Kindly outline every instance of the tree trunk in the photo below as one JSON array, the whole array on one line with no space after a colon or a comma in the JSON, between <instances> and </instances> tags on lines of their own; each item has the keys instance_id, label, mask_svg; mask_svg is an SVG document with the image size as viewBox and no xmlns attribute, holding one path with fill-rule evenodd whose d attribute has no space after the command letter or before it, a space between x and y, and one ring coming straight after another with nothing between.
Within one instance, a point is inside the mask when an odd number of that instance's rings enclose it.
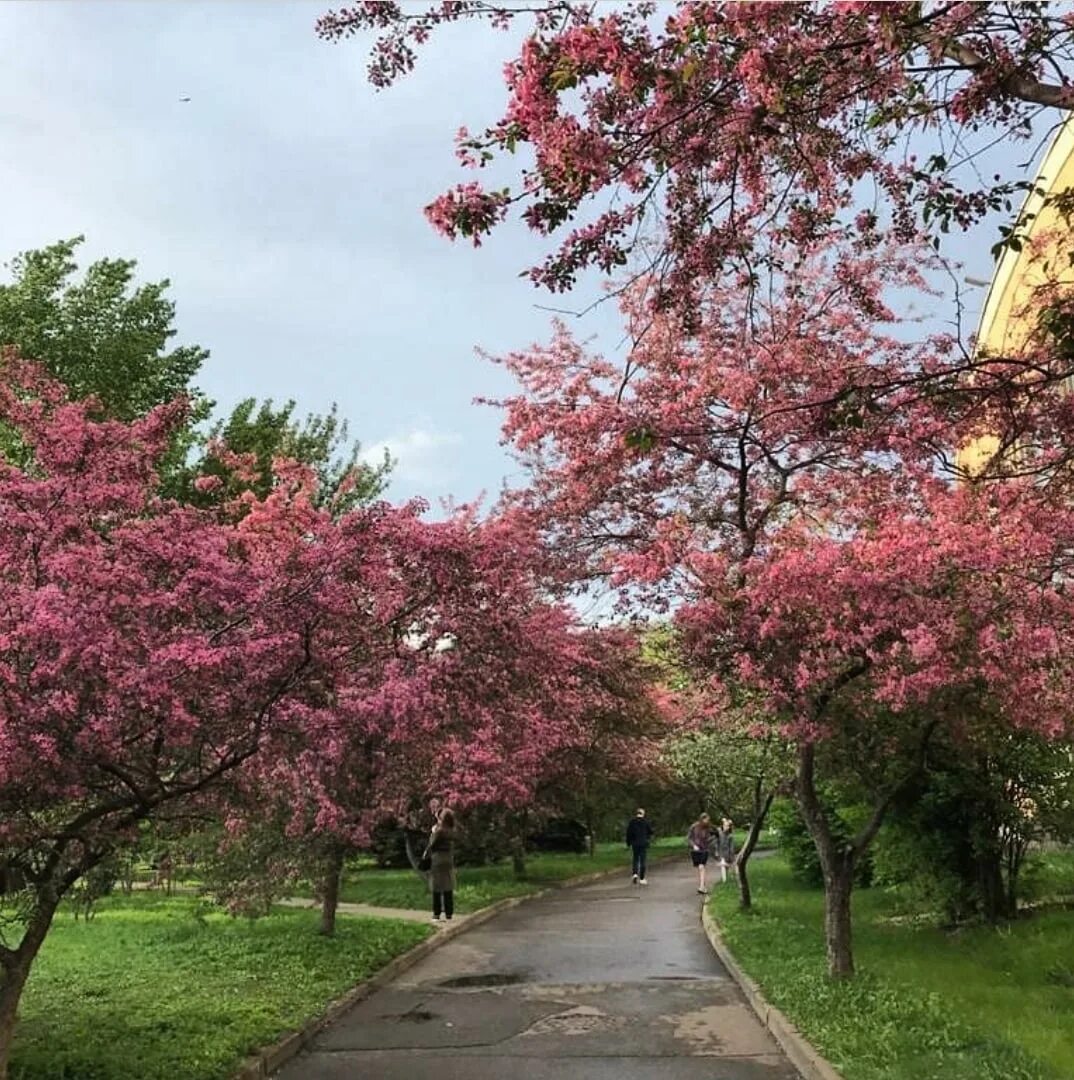
<instances>
[{"instance_id":1,"label":"tree trunk","mask_svg":"<svg viewBox=\"0 0 1074 1080\"><path fill-rule=\"evenodd\" d=\"M28 963L24 966L20 965L5 966L0 979L0 1080L6 1080L8 1073L8 1067L16 1023L18 1006L28 973Z\"/></svg>"},{"instance_id":2,"label":"tree trunk","mask_svg":"<svg viewBox=\"0 0 1074 1080\"><path fill-rule=\"evenodd\" d=\"M0 970L0 1080L7 1080L9 1063L17 1019L18 1006L32 965L46 936L59 901L57 897L38 901L38 905L31 917L18 948L11 950L4 948Z\"/></svg>"},{"instance_id":3,"label":"tree trunk","mask_svg":"<svg viewBox=\"0 0 1074 1080\"><path fill-rule=\"evenodd\" d=\"M526 877L526 862L524 841L516 840L513 845L512 850L512 863L513 873L516 879L521 880Z\"/></svg>"},{"instance_id":4,"label":"tree trunk","mask_svg":"<svg viewBox=\"0 0 1074 1080\"><path fill-rule=\"evenodd\" d=\"M1029 845L1028 841L1016 836L1008 835L1005 840L1006 900L1006 910L1008 919L1015 919L1018 914L1018 890L1020 874Z\"/></svg>"},{"instance_id":5,"label":"tree trunk","mask_svg":"<svg viewBox=\"0 0 1074 1080\"><path fill-rule=\"evenodd\" d=\"M321 919L319 933L324 936L334 936L341 881L344 864L344 850L342 846L334 846L328 856L322 886L322 898Z\"/></svg>"},{"instance_id":6,"label":"tree trunk","mask_svg":"<svg viewBox=\"0 0 1074 1080\"><path fill-rule=\"evenodd\" d=\"M585 823L587 831L587 843L588 853L591 858L595 856L595 837L593 823L592 808L587 804L585 812Z\"/></svg>"},{"instance_id":7,"label":"tree trunk","mask_svg":"<svg viewBox=\"0 0 1074 1080\"><path fill-rule=\"evenodd\" d=\"M997 850L991 850L977 856L977 872L978 890L982 917L989 923L995 925L1006 916L1006 890L1004 885L1001 853Z\"/></svg>"},{"instance_id":8,"label":"tree trunk","mask_svg":"<svg viewBox=\"0 0 1074 1080\"><path fill-rule=\"evenodd\" d=\"M739 889L739 902L740 910L748 910L753 906L747 870L748 862L756 846L774 798L774 792L763 796L763 779L758 777L755 782L753 802L753 819L742 848L736 859L736 873Z\"/></svg>"},{"instance_id":9,"label":"tree trunk","mask_svg":"<svg viewBox=\"0 0 1074 1080\"><path fill-rule=\"evenodd\" d=\"M852 945L851 897L853 885L854 863L852 858L837 858L838 865L825 873L825 933L829 976L842 979L853 977L854 972Z\"/></svg>"},{"instance_id":10,"label":"tree trunk","mask_svg":"<svg viewBox=\"0 0 1074 1080\"><path fill-rule=\"evenodd\" d=\"M413 837L413 830L408 829L404 829L403 834L405 851L408 861L413 869L424 877L427 876L419 869L420 851L416 846Z\"/></svg>"},{"instance_id":11,"label":"tree trunk","mask_svg":"<svg viewBox=\"0 0 1074 1080\"><path fill-rule=\"evenodd\" d=\"M736 873L739 891L739 904L740 910L750 910L752 906L752 899L750 886L747 873L747 860L743 859L741 853L736 861Z\"/></svg>"},{"instance_id":12,"label":"tree trunk","mask_svg":"<svg viewBox=\"0 0 1074 1080\"><path fill-rule=\"evenodd\" d=\"M815 748L811 743L799 746L797 785L799 806L816 848L824 876L825 894L825 934L829 976L844 980L854 974L852 949L851 896L857 851L854 845L839 846L833 836L826 812L817 793L815 783Z\"/></svg>"},{"instance_id":13,"label":"tree trunk","mask_svg":"<svg viewBox=\"0 0 1074 1080\"><path fill-rule=\"evenodd\" d=\"M526 856L527 814L524 809L515 818L511 849L513 873L516 879L521 880L526 877Z\"/></svg>"}]
</instances>

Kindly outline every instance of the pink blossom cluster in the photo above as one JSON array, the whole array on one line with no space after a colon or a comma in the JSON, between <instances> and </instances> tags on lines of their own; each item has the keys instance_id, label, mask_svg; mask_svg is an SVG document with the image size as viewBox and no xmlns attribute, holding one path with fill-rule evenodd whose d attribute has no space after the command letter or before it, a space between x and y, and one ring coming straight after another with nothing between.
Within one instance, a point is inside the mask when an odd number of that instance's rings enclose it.
<instances>
[{"instance_id":1,"label":"pink blossom cluster","mask_svg":"<svg viewBox=\"0 0 1074 1080\"><path fill-rule=\"evenodd\" d=\"M1074 408L1063 387L1071 372L1071 359L1045 337L1018 357L970 355L944 334L921 340L897 323L890 299L894 290L923 290L930 249L879 244L865 254L846 244L803 247L796 265L762 279L711 286L689 332L673 312L653 317L644 281L621 298L624 315L637 341L625 366L590 353L561 325L550 342L499 360L521 383L521 392L505 400L504 436L530 472L531 485L512 496L552 537L568 575L603 578L656 609L673 611L688 640L694 667L751 692L790 736L810 741L832 733L826 712L835 697L856 701L858 715L880 709L894 715L986 700L1010 721L1052 735L1068 732L1074 609L1067 596L1074 507ZM977 482L957 471L956 449L987 433L1009 448ZM1069 301L1061 289L1035 301L1052 313Z\"/></svg>"},{"instance_id":2,"label":"pink blossom cluster","mask_svg":"<svg viewBox=\"0 0 1074 1080\"><path fill-rule=\"evenodd\" d=\"M569 288L583 268L622 265L607 252L636 253L662 269L658 303L673 304L686 319L697 305L699 282L748 261L760 236L789 248L837 233L849 234L868 247L873 231L857 229L851 208L861 181L871 179L887 203L883 217L901 239L909 239L924 220L968 225L1009 199L1019 181L987 181L937 155L924 167L907 162L904 148L915 135L930 138L946 124L954 146L983 125L1024 138L1029 115L1040 106L1067 111L1073 102L1071 21L1053 4L853 2L832 4L701 2L590 6L551 0L538 4L439 3L430 5L364 4L326 14L317 25L321 36L332 41L367 31L375 35L369 78L381 88L410 71L435 27L466 19L498 26L529 21L518 55L505 66L506 100L503 117L477 136L464 135L463 163L478 166L525 143L536 165L522 174L519 190L482 204L480 188L436 199L428 214L440 232L476 237L502 220L507 203L518 202L529 226L545 235L585 214L590 199L610 197L619 216L657 224L657 255L636 248L639 234L625 231L617 217L603 221L604 244L570 233L530 275L552 289Z\"/></svg>"}]
</instances>

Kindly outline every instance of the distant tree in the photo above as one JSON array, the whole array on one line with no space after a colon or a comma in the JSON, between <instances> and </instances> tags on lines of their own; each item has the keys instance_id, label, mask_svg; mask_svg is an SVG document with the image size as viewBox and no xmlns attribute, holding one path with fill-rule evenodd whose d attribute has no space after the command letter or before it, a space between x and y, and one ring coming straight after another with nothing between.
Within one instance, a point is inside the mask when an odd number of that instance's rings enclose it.
<instances>
[{"instance_id":1,"label":"distant tree","mask_svg":"<svg viewBox=\"0 0 1074 1080\"><path fill-rule=\"evenodd\" d=\"M8 265L12 280L0 286L0 345L15 347L22 356L40 363L46 371L65 385L73 399L96 397L105 416L129 421L184 394L192 398L194 420L207 414L208 403L192 383L209 352L197 345L168 348L174 337L175 303L166 295L170 281L135 284L136 260L107 258L91 263L79 279L76 255L85 238L80 236L17 255Z\"/></svg>"},{"instance_id":2,"label":"distant tree","mask_svg":"<svg viewBox=\"0 0 1074 1080\"><path fill-rule=\"evenodd\" d=\"M202 441L198 457L174 478L175 493L188 501L203 502L232 497L245 488L263 499L275 485L274 461L281 459L295 460L314 469L318 479L317 498L319 505L332 506L336 514L370 502L383 493L392 464L387 451L379 464L371 465L360 461L361 443L349 439L347 421L340 418L335 403L325 415L311 414L300 422L295 416L295 403L292 399L277 407L271 399L259 402L251 396L238 403L227 418L215 421ZM192 485L197 476L218 476L222 484L214 491L196 492Z\"/></svg>"},{"instance_id":3,"label":"distant tree","mask_svg":"<svg viewBox=\"0 0 1074 1080\"><path fill-rule=\"evenodd\" d=\"M770 725L762 734L759 724L753 724L734 714L723 718L718 726L678 738L669 743L665 755L674 775L704 797L711 811L740 822L749 822L746 839L736 856L736 870L741 907L748 910L753 904L748 875L748 862L754 851L774 800L779 793L790 793L794 772L792 748Z\"/></svg>"},{"instance_id":4,"label":"distant tree","mask_svg":"<svg viewBox=\"0 0 1074 1080\"><path fill-rule=\"evenodd\" d=\"M72 400L96 398L101 416L131 421L180 396L188 397L187 423L177 429L160 473L165 493L202 506L248 489L264 499L274 484L273 459L286 458L311 466L319 477L318 499L342 511L369 502L382 493L390 466L388 455L375 467L359 462L360 443L348 440L347 426L334 405L326 415L310 415L298 421L293 400L279 406L250 397L238 403L229 415L199 433L197 425L208 421L212 404L192 382L210 353L196 345L169 348L174 336L175 303L166 295L171 282L136 283L136 260L107 258L91 263L80 276L77 255L82 235L18 255L8 265L12 281L0 286L0 346L12 346L24 357L38 363L65 386ZM202 475L217 476L226 481L215 493L195 491L193 481ZM252 469L241 470L233 455L253 455ZM12 453L9 434L0 446Z\"/></svg>"}]
</instances>

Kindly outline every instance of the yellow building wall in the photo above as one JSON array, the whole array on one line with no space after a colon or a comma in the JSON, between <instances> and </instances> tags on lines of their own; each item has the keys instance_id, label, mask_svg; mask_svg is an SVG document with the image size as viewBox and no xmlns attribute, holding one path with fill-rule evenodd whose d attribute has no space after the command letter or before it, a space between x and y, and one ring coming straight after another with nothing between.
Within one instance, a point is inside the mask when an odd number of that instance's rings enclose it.
<instances>
[{"instance_id":1,"label":"yellow building wall","mask_svg":"<svg viewBox=\"0 0 1074 1080\"><path fill-rule=\"evenodd\" d=\"M1030 219L1021 234L1024 240L1020 252L1006 247L997 266L981 316L976 345L979 352L995 355L1015 355L1024 345L1033 328L1023 315L1036 289L1066 279L1074 283L1074 269L1066 261L1065 253L1053 260L1042 259L1038 250L1042 238L1053 232L1070 228L1056 207L1047 202L1048 196L1067 190L1074 191L1074 124L1067 120L1056 134L1038 172L1034 191L1027 195L1019 220ZM997 452L999 440L990 436L977 439L958 452L958 466L970 475L980 471Z\"/></svg>"}]
</instances>

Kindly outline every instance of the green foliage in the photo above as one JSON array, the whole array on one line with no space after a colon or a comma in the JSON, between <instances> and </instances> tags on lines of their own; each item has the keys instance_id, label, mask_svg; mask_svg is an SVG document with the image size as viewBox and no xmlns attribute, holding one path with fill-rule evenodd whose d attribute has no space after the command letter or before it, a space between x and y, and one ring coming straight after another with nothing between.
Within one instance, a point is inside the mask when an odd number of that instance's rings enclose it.
<instances>
[{"instance_id":1,"label":"green foliage","mask_svg":"<svg viewBox=\"0 0 1074 1080\"><path fill-rule=\"evenodd\" d=\"M11 281L0 286L0 345L13 345L66 385L73 399L96 397L104 415L130 420L184 394L191 400L189 423L176 437L165 468L165 494L199 504L250 488L263 497L273 484L272 458L290 457L314 468L321 483L321 499L339 513L374 499L383 492L391 463L388 457L375 467L359 462L360 444L349 439L347 424L333 406L327 414L295 418L293 400L279 406L249 398L239 403L227 418L216 421L205 434L197 434L197 425L208 419L212 405L192 383L209 352L197 346L173 347L175 304L167 295L169 280L140 284L135 281L137 262L125 259L102 259L90 264L80 276L77 257L81 236L16 256L9 265ZM254 455L256 479L242 481L212 451L215 442L235 453ZM203 471L226 480L223 490L212 495L195 492L192 480ZM8 436L0 435L0 449L9 455L19 452Z\"/></svg>"},{"instance_id":2,"label":"green foliage","mask_svg":"<svg viewBox=\"0 0 1074 1080\"><path fill-rule=\"evenodd\" d=\"M346 917L340 919L334 940L316 935L317 914L309 911L279 910L261 921L235 920L193 898L137 896L101 900L94 921L76 923L69 913L61 911L31 975L22 1003L11 1069L14 1080L224 1080L244 1056L319 1012L328 1002L428 935L430 927L410 922Z\"/></svg>"},{"instance_id":3,"label":"green foliage","mask_svg":"<svg viewBox=\"0 0 1074 1080\"><path fill-rule=\"evenodd\" d=\"M676 778L697 795L709 814L731 817L736 822L750 822L754 812L754 795L758 780L764 794L783 785L793 772L786 745L771 737L753 737L742 728L728 723L726 730L715 732L696 732L671 741L665 749L664 758Z\"/></svg>"},{"instance_id":4,"label":"green foliage","mask_svg":"<svg viewBox=\"0 0 1074 1080\"><path fill-rule=\"evenodd\" d=\"M986 731L956 745L939 742L930 750L929 769L903 790L875 844L874 857L879 884L907 885L924 904L941 911L946 919L953 922L980 915L991 920L1014 913L1021 888L1022 861L1031 843L1049 837L1062 840L1074 839L1074 766L1069 745L1049 741L1027 732L999 733Z\"/></svg>"},{"instance_id":5,"label":"green foliage","mask_svg":"<svg viewBox=\"0 0 1074 1080\"><path fill-rule=\"evenodd\" d=\"M825 974L822 896L797 882L784 858L759 862L754 871L757 901L752 913L739 914L731 894L717 891L711 902L729 946L772 1004L781 1009L847 1080L1064 1080L1074 1075L1074 1030L1069 1021L1074 1004L1073 990L1063 982L1062 969L1074 954L1074 912L1051 913L998 930L984 926L951 934L913 919L896 919L909 898L891 890L869 889L854 896L854 941L858 975L852 981L832 981Z\"/></svg>"},{"instance_id":6,"label":"green foliage","mask_svg":"<svg viewBox=\"0 0 1074 1080\"><path fill-rule=\"evenodd\" d=\"M1074 848L1064 850L1035 851L1028 856L1024 872L1025 883L1023 895L1026 900L1047 902L1060 898L1074 898Z\"/></svg>"},{"instance_id":7,"label":"green foliage","mask_svg":"<svg viewBox=\"0 0 1074 1080\"><path fill-rule=\"evenodd\" d=\"M692 684L685 660L682 656L678 638L675 630L672 626L661 623L654 623L646 628L645 632L641 635L641 652L643 658L657 674L660 682L673 690L685 690Z\"/></svg>"},{"instance_id":8,"label":"green foliage","mask_svg":"<svg viewBox=\"0 0 1074 1080\"><path fill-rule=\"evenodd\" d=\"M820 888L824 881L815 847L796 805L791 800L777 800L770 811L769 824L777 835L777 844L780 854L787 860L796 881L808 887Z\"/></svg>"},{"instance_id":9,"label":"green foliage","mask_svg":"<svg viewBox=\"0 0 1074 1080\"><path fill-rule=\"evenodd\" d=\"M663 763L680 786L693 795L697 810L750 823L757 814L763 815L765 800L787 786L794 772L792 747L779 734L770 716L749 692L733 685L719 715L694 732L668 740L663 751ZM690 690L697 692L675 628L659 625L650 629L643 640L643 650L667 687L684 692L684 701L691 700ZM705 704L704 695L698 695L698 706Z\"/></svg>"},{"instance_id":10,"label":"green foliage","mask_svg":"<svg viewBox=\"0 0 1074 1080\"><path fill-rule=\"evenodd\" d=\"M372 466L360 462L360 443L349 439L347 422L341 419L334 403L327 415L310 414L300 421L294 416L295 402L291 400L278 407L270 399L262 402L250 397L238 403L227 418L215 422L203 440L203 449L198 459L177 478L176 494L186 501L200 502L234 496L248 488L260 497L267 495L275 482L273 460L286 457L310 466L318 474L320 503L338 514L372 501L383 493L392 463L387 453L380 465ZM240 477L231 463L222 459L221 448L232 454L253 456L253 479ZM212 494L195 492L193 478L202 474L220 477L223 486Z\"/></svg>"},{"instance_id":11,"label":"green foliage","mask_svg":"<svg viewBox=\"0 0 1074 1080\"><path fill-rule=\"evenodd\" d=\"M778 834L778 849L786 859L797 882L809 888L820 889L823 885L823 875L815 846L796 803L788 799L779 799L774 803L769 816L770 827ZM856 831L867 812L866 808L840 797L836 785L821 785L819 793L827 814L833 837L840 846L848 842ZM873 881L873 866L871 852L867 851L859 860L855 873L855 886L866 887Z\"/></svg>"},{"instance_id":12,"label":"green foliage","mask_svg":"<svg viewBox=\"0 0 1074 1080\"><path fill-rule=\"evenodd\" d=\"M196 400L195 415L204 415L205 403L191 383L209 353L196 345L168 348L174 333L175 303L166 296L170 281L135 285L135 260L102 259L92 263L78 280L77 250L84 237L78 237L19 255L8 265L12 280L0 288L0 344L16 346L25 358L39 361L79 399L95 395L107 415L129 420L145 414L152 408L187 392Z\"/></svg>"}]
</instances>

